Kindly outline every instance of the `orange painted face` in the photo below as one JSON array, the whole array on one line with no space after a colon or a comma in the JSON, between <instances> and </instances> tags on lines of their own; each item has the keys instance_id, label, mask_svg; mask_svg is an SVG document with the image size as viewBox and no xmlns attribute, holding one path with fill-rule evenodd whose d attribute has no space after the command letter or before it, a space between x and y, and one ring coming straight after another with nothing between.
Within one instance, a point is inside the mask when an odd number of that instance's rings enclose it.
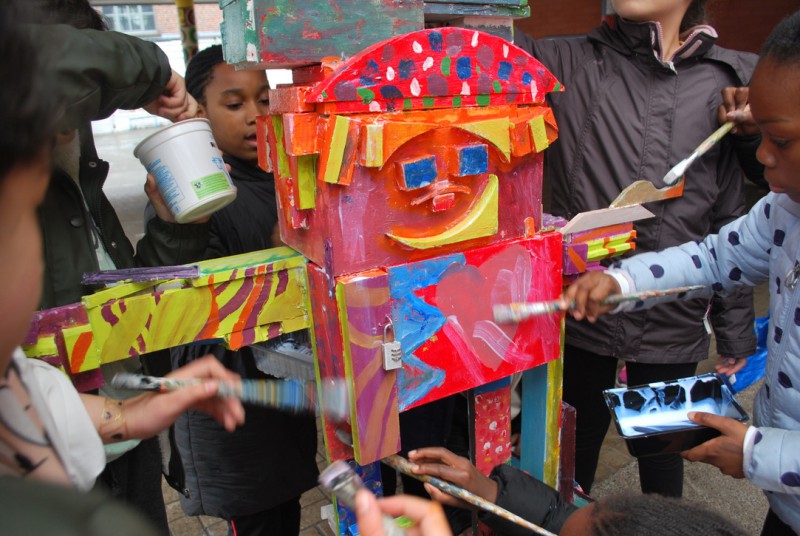
<instances>
[{"instance_id":1,"label":"orange painted face","mask_svg":"<svg viewBox=\"0 0 800 536\"><path fill-rule=\"evenodd\" d=\"M456 127L446 127L429 131L408 141L391 156L379 172L388 196L387 203L398 218L389 237L415 249L444 245L482 236L491 236L497 232L497 216L499 200L495 170L498 159L497 149L486 140Z\"/></svg>"},{"instance_id":2,"label":"orange painted face","mask_svg":"<svg viewBox=\"0 0 800 536\"><path fill-rule=\"evenodd\" d=\"M410 141L393 155L384 167L386 181L385 186L396 207L421 207L432 213L449 212L450 219L462 213L482 189L489 172L490 148L485 141L467 133L451 128L444 128L428 132Z\"/></svg>"}]
</instances>

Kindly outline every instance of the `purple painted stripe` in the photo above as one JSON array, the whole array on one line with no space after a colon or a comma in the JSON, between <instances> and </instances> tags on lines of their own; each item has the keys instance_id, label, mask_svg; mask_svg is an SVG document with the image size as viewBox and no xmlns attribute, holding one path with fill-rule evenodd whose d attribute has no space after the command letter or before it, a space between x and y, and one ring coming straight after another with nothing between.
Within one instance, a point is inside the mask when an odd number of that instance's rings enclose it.
<instances>
[{"instance_id":1,"label":"purple painted stripe","mask_svg":"<svg viewBox=\"0 0 800 536\"><path fill-rule=\"evenodd\" d=\"M119 319L112 311L112 307L115 301L111 301L101 306L101 315L104 320L112 326L116 325Z\"/></svg>"},{"instance_id":2,"label":"purple painted stripe","mask_svg":"<svg viewBox=\"0 0 800 536\"><path fill-rule=\"evenodd\" d=\"M280 295L285 292L288 286L289 279L288 275L288 270L282 270L277 273L278 280L278 284L276 288L276 292L275 295L276 297Z\"/></svg>"},{"instance_id":3,"label":"purple painted stripe","mask_svg":"<svg viewBox=\"0 0 800 536\"><path fill-rule=\"evenodd\" d=\"M254 286L253 278L245 278L241 280L241 286L234 296L220 308L219 317L221 321L228 316L240 308L246 301Z\"/></svg>"},{"instance_id":4,"label":"purple painted stripe","mask_svg":"<svg viewBox=\"0 0 800 536\"><path fill-rule=\"evenodd\" d=\"M85 392L99 389L104 385L104 381L101 369L92 370L72 375L71 376L72 383L79 392Z\"/></svg>"},{"instance_id":5,"label":"purple painted stripe","mask_svg":"<svg viewBox=\"0 0 800 536\"><path fill-rule=\"evenodd\" d=\"M262 286L258 296L251 310L245 323L245 328L253 327L257 325L259 313L262 311L269 298L272 285L272 274L268 274L256 277L264 277L264 283Z\"/></svg>"},{"instance_id":6,"label":"purple painted stripe","mask_svg":"<svg viewBox=\"0 0 800 536\"><path fill-rule=\"evenodd\" d=\"M200 271L198 265L179 265L175 266L145 267L83 273L82 284L87 285L98 285L111 283L128 282L144 282L173 279L182 278L191 278L200 276Z\"/></svg>"}]
</instances>

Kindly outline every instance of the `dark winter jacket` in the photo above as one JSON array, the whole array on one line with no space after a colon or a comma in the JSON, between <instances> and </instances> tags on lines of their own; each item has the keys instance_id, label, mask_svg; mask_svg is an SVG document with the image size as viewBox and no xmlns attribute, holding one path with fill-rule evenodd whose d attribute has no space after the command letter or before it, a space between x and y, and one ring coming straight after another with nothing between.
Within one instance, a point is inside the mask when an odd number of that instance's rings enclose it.
<instances>
[{"instance_id":1,"label":"dark winter jacket","mask_svg":"<svg viewBox=\"0 0 800 536\"><path fill-rule=\"evenodd\" d=\"M255 514L295 498L316 485L317 472L316 459L317 437L314 416L299 416L266 408L247 406L245 424L230 434L205 413L189 411L175 423L175 438L185 474L184 491L181 501L184 511L191 515L210 515L227 519ZM278 221L273 176L246 162L226 156L225 161L232 166L231 175L238 190L236 201L211 216L211 241L205 257L212 258L271 248L271 231ZM257 370L251 348L232 351L218 345L196 345L173 349L173 366L179 366L208 353L216 355L226 367L246 378L261 379L270 377Z\"/></svg>"},{"instance_id":2,"label":"dark winter jacket","mask_svg":"<svg viewBox=\"0 0 800 536\"><path fill-rule=\"evenodd\" d=\"M494 468L490 476L498 485L498 492L495 504L557 535L569 516L579 508L563 500L556 490L531 476L509 465L501 465ZM505 536L529 536L531 531L487 512L482 511L479 515L480 520L485 523L494 531Z\"/></svg>"},{"instance_id":3,"label":"dark winter jacket","mask_svg":"<svg viewBox=\"0 0 800 536\"><path fill-rule=\"evenodd\" d=\"M48 308L80 301L81 296L93 292L80 284L83 273L98 270L92 226L95 221L107 251L118 268L182 264L198 260L208 243L208 224L182 225L168 223L156 218L149 222L147 232L138 245L136 253L125 235L118 217L102 190L110 165L97 157L89 121L105 117L118 108L137 108L155 99L169 80L171 71L166 57L155 44L118 33L76 29L61 25L47 26L48 37L70 50L70 54L64 54L51 62L58 83L56 89L66 106L65 127L79 129L81 140L80 185L86 204L77 185L65 172L55 169L44 200L38 211L43 238L45 265L41 307Z\"/></svg>"},{"instance_id":4,"label":"dark winter jacket","mask_svg":"<svg viewBox=\"0 0 800 536\"><path fill-rule=\"evenodd\" d=\"M714 46L715 32L709 26L695 27L672 58L661 59L660 25L653 23L631 23L617 19L614 25L605 24L584 38L533 41L522 35L522 45L552 71L567 89L564 93L550 95L561 136L546 153L545 178L552 191L552 213L569 219L580 212L608 207L623 189L636 180L647 179L662 188L662 177L719 126L717 115L723 87L747 85L757 57ZM741 162L749 176L758 181L764 170L753 161L758 138L739 139L730 135L687 170L683 197L645 205L657 217L635 223L637 252L656 250L705 237L745 212ZM701 298L659 306L646 312L601 317L595 325L567 318L566 343L603 355L644 362L662 363L697 362L708 357L709 337L703 322L709 303ZM748 291L714 299L711 309L711 323L715 331L718 354L730 357L746 357L754 352L752 294Z\"/></svg>"}]
</instances>

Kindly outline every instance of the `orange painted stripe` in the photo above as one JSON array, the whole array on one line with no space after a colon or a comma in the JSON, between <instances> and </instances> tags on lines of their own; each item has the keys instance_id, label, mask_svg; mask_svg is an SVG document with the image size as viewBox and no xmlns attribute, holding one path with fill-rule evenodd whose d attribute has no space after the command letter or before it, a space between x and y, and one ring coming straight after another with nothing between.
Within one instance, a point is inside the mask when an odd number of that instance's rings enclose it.
<instances>
[{"instance_id":1,"label":"orange painted stripe","mask_svg":"<svg viewBox=\"0 0 800 536\"><path fill-rule=\"evenodd\" d=\"M93 341L93 332L89 331L80 334L77 339L73 347L71 358L72 358L71 364L72 372L75 373L80 372L85 360L88 351Z\"/></svg>"},{"instance_id":2,"label":"orange painted stripe","mask_svg":"<svg viewBox=\"0 0 800 536\"><path fill-rule=\"evenodd\" d=\"M219 318L219 305L217 302L217 295L214 288L214 282L215 274L210 274L208 282L208 286L211 296L210 310L208 320L206 324L196 340L202 340L214 338L219 328L220 319Z\"/></svg>"},{"instance_id":3,"label":"orange painted stripe","mask_svg":"<svg viewBox=\"0 0 800 536\"><path fill-rule=\"evenodd\" d=\"M618 224L589 231L572 240L573 243L584 243L592 240L625 233L633 228L631 223L624 223L622 224Z\"/></svg>"},{"instance_id":4,"label":"orange painted stripe","mask_svg":"<svg viewBox=\"0 0 800 536\"><path fill-rule=\"evenodd\" d=\"M234 326L229 343L233 349L241 346L243 339L242 331L244 330L247 319L254 308L265 282L265 277L260 277L266 273L266 266L261 265L256 268L256 273L253 277L254 285L240 314ZM273 274L275 277L277 274Z\"/></svg>"},{"instance_id":5,"label":"orange painted stripe","mask_svg":"<svg viewBox=\"0 0 800 536\"><path fill-rule=\"evenodd\" d=\"M580 272L584 272L586 269L586 262L579 253L578 253L572 248L568 248L567 252L569 257L572 262Z\"/></svg>"}]
</instances>

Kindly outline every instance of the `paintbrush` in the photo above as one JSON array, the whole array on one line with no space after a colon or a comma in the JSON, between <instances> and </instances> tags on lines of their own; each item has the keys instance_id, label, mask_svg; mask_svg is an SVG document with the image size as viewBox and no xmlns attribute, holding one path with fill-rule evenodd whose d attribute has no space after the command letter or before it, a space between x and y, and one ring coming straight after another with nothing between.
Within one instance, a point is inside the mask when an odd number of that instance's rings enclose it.
<instances>
[{"instance_id":1,"label":"paintbrush","mask_svg":"<svg viewBox=\"0 0 800 536\"><path fill-rule=\"evenodd\" d=\"M327 418L337 421L344 421L349 414L349 409L346 384L343 380L328 380L323 383L321 391L322 402L318 404L316 382L303 381L294 379L268 380L242 380L238 382L225 382L217 381L218 389L217 396L238 398L243 403L273 408L294 413L314 413L321 410L325 412ZM126 373L118 373L112 378L111 385L117 388L164 393L214 380L168 378Z\"/></svg>"},{"instance_id":2,"label":"paintbrush","mask_svg":"<svg viewBox=\"0 0 800 536\"><path fill-rule=\"evenodd\" d=\"M670 185L674 184L682 177L689 166L698 158L704 154L716 144L721 139L730 132L735 125L734 121L728 121L702 142L689 156L674 166L662 179L665 185Z\"/></svg>"},{"instance_id":3,"label":"paintbrush","mask_svg":"<svg viewBox=\"0 0 800 536\"><path fill-rule=\"evenodd\" d=\"M319 474L318 480L323 489L335 496L340 504L355 512L356 508L356 495L359 489L365 489L371 493L352 468L345 461L335 461ZM395 519L386 514L382 514L382 524L386 536L406 536L405 528L411 524L404 518Z\"/></svg>"},{"instance_id":4,"label":"paintbrush","mask_svg":"<svg viewBox=\"0 0 800 536\"><path fill-rule=\"evenodd\" d=\"M517 323L535 316L562 312L574 308L574 302L566 306L559 300L532 302L519 302L507 304L498 304L493 307L494 322L499 323ZM615 305L625 302L643 300L688 292L705 288L703 284L662 290L651 290L633 293L612 295L603 300L603 305Z\"/></svg>"},{"instance_id":5,"label":"paintbrush","mask_svg":"<svg viewBox=\"0 0 800 536\"><path fill-rule=\"evenodd\" d=\"M422 482L427 483L448 494L470 504L538 534L548 536L554 536L552 533L535 524L530 522L515 514L463 488L439 478L428 475L413 473L411 462L397 455L392 455L380 460L397 470Z\"/></svg>"}]
</instances>

